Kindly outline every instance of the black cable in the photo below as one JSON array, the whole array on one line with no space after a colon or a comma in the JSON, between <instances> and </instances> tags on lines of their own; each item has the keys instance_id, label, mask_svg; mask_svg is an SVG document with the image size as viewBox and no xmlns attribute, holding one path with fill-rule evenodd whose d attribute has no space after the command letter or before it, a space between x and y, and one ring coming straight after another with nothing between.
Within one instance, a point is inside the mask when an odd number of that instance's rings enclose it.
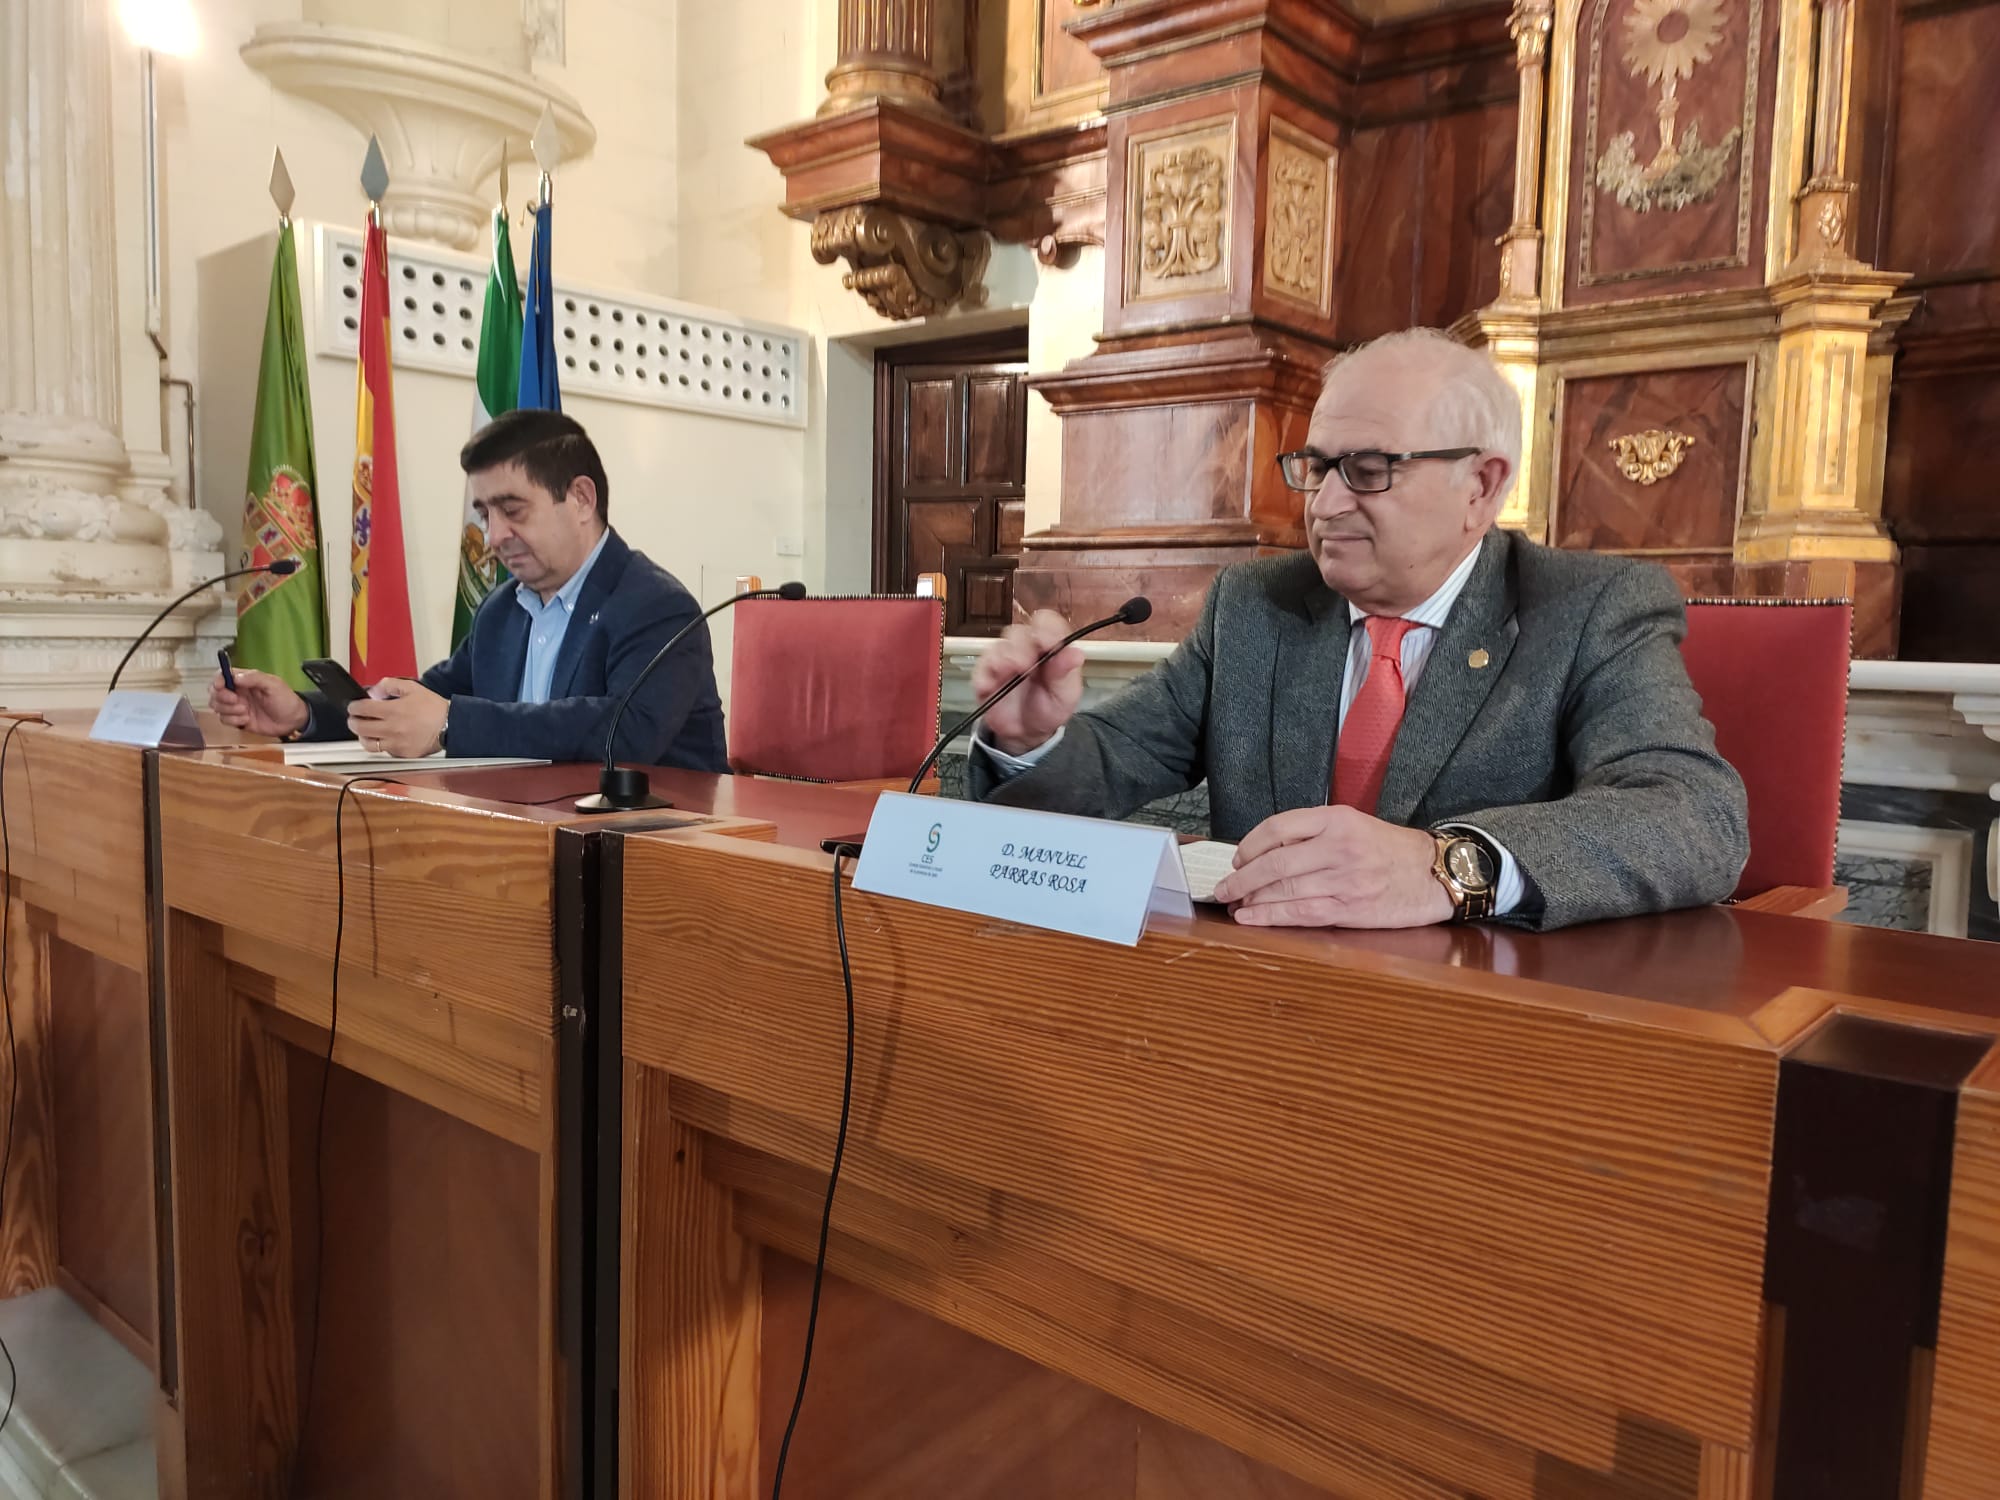
<instances>
[{"instance_id":1,"label":"black cable","mask_svg":"<svg viewBox=\"0 0 2000 1500\"><path fill-rule=\"evenodd\" d=\"M398 781L383 776L357 775L344 780L337 795L335 815L336 855L336 927L333 947L328 1032L317 1104L314 1140L314 1189L316 1246L313 1276L311 1349L306 1364L304 1397L299 1407L293 1461L293 1484L286 1488L295 1492L299 1459L303 1454L315 1389L317 1361L320 1344L322 1290L324 1281L325 1229L323 1169L326 1107L337 1034L340 988L340 965L344 933L345 899L343 812L349 793L360 783L399 785Z\"/></svg>"},{"instance_id":2,"label":"black cable","mask_svg":"<svg viewBox=\"0 0 2000 1500\"><path fill-rule=\"evenodd\" d=\"M6 887L0 891L0 1008L5 1010L5 1033L9 1075L5 1148L0 1148L0 1209L4 1209L6 1185L10 1171L18 1094L18 1057L12 1008L9 964L13 870L5 800L5 764L13 737L27 720L13 719L0 743L0 864L4 864ZM9 1385L4 1411L0 1413L0 1434L11 1418L18 1391L18 1370L4 1339L0 1337L0 1359L5 1359Z\"/></svg>"},{"instance_id":3,"label":"black cable","mask_svg":"<svg viewBox=\"0 0 2000 1500\"><path fill-rule=\"evenodd\" d=\"M832 866L833 906L846 1006L845 1061L839 1121L823 1209L799 1382L777 1460L771 1500L780 1500L788 1452L801 1411L808 1380L826 1261L832 1208L842 1162L849 1121L854 1065L855 1037L854 987L842 905L842 870L845 853L835 853Z\"/></svg>"}]
</instances>

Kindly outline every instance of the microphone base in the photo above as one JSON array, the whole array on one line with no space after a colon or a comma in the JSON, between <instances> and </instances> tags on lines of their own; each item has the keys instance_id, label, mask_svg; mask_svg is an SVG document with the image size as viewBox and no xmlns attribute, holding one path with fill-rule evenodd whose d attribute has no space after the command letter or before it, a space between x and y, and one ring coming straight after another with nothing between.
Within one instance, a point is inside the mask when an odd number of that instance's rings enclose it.
<instances>
[{"instance_id":1,"label":"microphone base","mask_svg":"<svg viewBox=\"0 0 2000 1500\"><path fill-rule=\"evenodd\" d=\"M612 798L600 793L581 797L573 803L574 810L583 813L604 813L671 808L672 804L668 800L649 794L636 801Z\"/></svg>"},{"instance_id":2,"label":"microphone base","mask_svg":"<svg viewBox=\"0 0 2000 1500\"><path fill-rule=\"evenodd\" d=\"M600 773L600 792L577 799L573 805L576 811L584 813L621 812L671 807L670 802L652 794L650 778L645 771L622 767L610 767Z\"/></svg>"}]
</instances>

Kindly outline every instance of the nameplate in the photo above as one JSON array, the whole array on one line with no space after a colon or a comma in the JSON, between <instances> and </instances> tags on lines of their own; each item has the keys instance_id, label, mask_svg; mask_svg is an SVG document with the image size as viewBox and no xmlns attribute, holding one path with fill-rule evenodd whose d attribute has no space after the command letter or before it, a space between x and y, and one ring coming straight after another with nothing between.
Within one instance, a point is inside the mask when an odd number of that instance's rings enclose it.
<instances>
[{"instance_id":1,"label":"nameplate","mask_svg":"<svg viewBox=\"0 0 2000 1500\"><path fill-rule=\"evenodd\" d=\"M191 705L185 696L171 693L124 690L111 693L104 702L90 732L90 739L147 748L202 749L205 743Z\"/></svg>"},{"instance_id":2,"label":"nameplate","mask_svg":"<svg viewBox=\"0 0 2000 1500\"><path fill-rule=\"evenodd\" d=\"M1151 912L1191 917L1192 907L1174 836L1165 828L1038 812L925 796L883 794L876 803L853 880L855 889L1055 931L1136 946Z\"/></svg>"}]
</instances>

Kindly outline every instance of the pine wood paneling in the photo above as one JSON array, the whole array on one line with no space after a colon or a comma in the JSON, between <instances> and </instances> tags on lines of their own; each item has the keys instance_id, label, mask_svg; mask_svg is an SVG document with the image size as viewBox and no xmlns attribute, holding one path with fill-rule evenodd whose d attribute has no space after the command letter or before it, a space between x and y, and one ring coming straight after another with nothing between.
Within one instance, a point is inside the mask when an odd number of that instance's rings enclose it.
<instances>
[{"instance_id":1,"label":"pine wood paneling","mask_svg":"<svg viewBox=\"0 0 2000 1500\"><path fill-rule=\"evenodd\" d=\"M1990 1062L1970 1080L1959 1096L1951 1177L1951 1206L1923 1495L1925 1500L1987 1500L2000 1473L2000 1065Z\"/></svg>"},{"instance_id":2,"label":"pine wood paneling","mask_svg":"<svg viewBox=\"0 0 2000 1500\"><path fill-rule=\"evenodd\" d=\"M48 939L54 1131L57 1183L57 1232L63 1267L87 1293L150 1346L155 1315L150 1028L144 976L58 939Z\"/></svg>"},{"instance_id":3,"label":"pine wood paneling","mask_svg":"<svg viewBox=\"0 0 2000 1500\"><path fill-rule=\"evenodd\" d=\"M323 1183L325 1254L317 1360L294 1494L304 1499L364 1494L390 1500L473 1495L483 1500L532 1500L541 1493L538 1459L537 1161L534 1154L336 1065L326 1100L327 1148ZM292 1191L293 1294L302 1355L312 1347L313 1252L318 1245L313 1155L321 1069L320 1050L286 1046Z\"/></svg>"},{"instance_id":4,"label":"pine wood paneling","mask_svg":"<svg viewBox=\"0 0 2000 1500\"><path fill-rule=\"evenodd\" d=\"M0 1053L0 1090L12 1091L11 1152L4 1199L0 1199L0 1295L12 1296L48 1285L55 1279L58 1260L57 1231L59 1188L55 1155L54 1045L46 932L38 931L21 901L8 898L0 914L7 927L6 977L8 1020L12 1033L12 1077L8 1077L9 1056Z\"/></svg>"},{"instance_id":5,"label":"pine wood paneling","mask_svg":"<svg viewBox=\"0 0 2000 1500\"><path fill-rule=\"evenodd\" d=\"M759 1255L733 1229L727 1196L704 1178L704 1142L672 1119L666 1075L627 1066L624 1087L622 1307L635 1312L625 1323L621 1341L620 1491L627 1497L672 1496L695 1500L746 1500L769 1489L758 1473L761 1301ZM785 1418L764 1422L773 1457ZM657 1288L640 1282L663 1266L669 1280Z\"/></svg>"},{"instance_id":6,"label":"pine wood paneling","mask_svg":"<svg viewBox=\"0 0 2000 1500\"><path fill-rule=\"evenodd\" d=\"M847 898L860 1013L854 1123L835 1229L839 1271L1316 1484L1363 1494L1533 1496L1542 1455L1602 1477L1633 1474L1643 1454L1749 1450L1760 1347L1763 1215L1776 1060L1754 1029L1712 1014L1663 1025L1606 999L1422 971L1355 952L1266 942L1219 923L1158 930L1130 952L856 895ZM626 1056L672 1076L674 1117L742 1149L713 1155L709 1171L734 1189L739 1230L794 1253L811 1246L814 1176L824 1171L837 1102L841 1005L823 863L813 857L692 836L627 844L626 963Z\"/></svg>"},{"instance_id":7,"label":"pine wood paneling","mask_svg":"<svg viewBox=\"0 0 2000 1500\"><path fill-rule=\"evenodd\" d=\"M349 911L343 958L358 969L436 993L477 1012L543 1032L554 1030L551 893L552 825L527 818L484 816L410 796L394 787L359 787L350 794L344 816ZM162 762L162 835L168 849L166 898L171 906L195 916L276 936L300 954L329 961L334 941L334 814L339 785L333 779L206 758L171 758ZM246 917L241 893L255 890L269 912L284 913L282 930ZM506 920L467 921L470 912Z\"/></svg>"}]
</instances>

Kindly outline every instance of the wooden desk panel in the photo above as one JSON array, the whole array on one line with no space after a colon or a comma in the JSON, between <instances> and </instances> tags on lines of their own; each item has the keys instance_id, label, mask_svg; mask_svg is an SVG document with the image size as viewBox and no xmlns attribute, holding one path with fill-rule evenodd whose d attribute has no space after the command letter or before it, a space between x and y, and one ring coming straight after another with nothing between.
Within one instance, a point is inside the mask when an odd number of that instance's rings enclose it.
<instances>
[{"instance_id":1,"label":"wooden desk panel","mask_svg":"<svg viewBox=\"0 0 2000 1500\"><path fill-rule=\"evenodd\" d=\"M5 1201L0 1207L0 1287L7 1295L56 1284L155 1371L163 1389L154 1417L164 1485L176 1484L178 1435L172 1338L159 1306L172 1287L165 1204L156 1175L156 1127L165 1085L156 1075L154 996L147 751L89 740L90 711L61 711L11 730L4 781L9 937L8 966L20 1081ZM234 732L205 716L203 731L218 742L235 739Z\"/></svg>"},{"instance_id":2,"label":"wooden desk panel","mask_svg":"<svg viewBox=\"0 0 2000 1500\"><path fill-rule=\"evenodd\" d=\"M1928 1447L1921 1470L1923 1500L1989 1500L2000 1474L2000 1057L1991 1057L1960 1093L1952 1166L1950 1222L1947 1237Z\"/></svg>"},{"instance_id":3,"label":"wooden desk panel","mask_svg":"<svg viewBox=\"0 0 2000 1500\"><path fill-rule=\"evenodd\" d=\"M552 1497L561 1487L563 1378L557 1360L555 821L394 785L354 787L344 811L346 909L338 1019L324 1125L317 1114L330 1010L336 886L334 816L340 778L208 755L163 763L161 843L173 983L169 1007L188 1487L190 1496L377 1494ZM314 1329L315 1255L325 1267Z\"/></svg>"},{"instance_id":4,"label":"wooden desk panel","mask_svg":"<svg viewBox=\"0 0 2000 1500\"><path fill-rule=\"evenodd\" d=\"M1377 944L1251 933L1211 920L1155 931L1135 952L849 894L859 1017L855 1120L835 1227L839 1270L1316 1483L1366 1493L1530 1495L1555 1463L1608 1474L1650 1444L1722 1476L1737 1474L1754 1438L1762 1317L1762 1246L1777 1053L1747 1019L1411 962ZM841 1000L825 859L694 835L627 841L625 912L626 1055L643 1073L626 1106L658 1129L662 1088L676 1153L698 1144L708 1179L728 1188L738 1226L792 1252L807 1251L838 1104ZM636 1401L633 1494L674 1491L651 1449L644 1351L626 1390ZM676 1228L649 1211L627 1226L628 1261ZM668 1331L628 1308L641 1339Z\"/></svg>"},{"instance_id":5,"label":"wooden desk panel","mask_svg":"<svg viewBox=\"0 0 2000 1500\"><path fill-rule=\"evenodd\" d=\"M362 975L384 977L542 1034L554 1030L551 868L555 825L490 805L483 809L441 803L397 784L356 786L344 812L348 890L344 958ZM334 812L342 778L264 763L237 763L214 755L162 761L162 840L167 852L165 901L178 911L280 943L302 955L329 962L334 944Z\"/></svg>"},{"instance_id":6,"label":"wooden desk panel","mask_svg":"<svg viewBox=\"0 0 2000 1500\"><path fill-rule=\"evenodd\" d=\"M52 1130L57 1187L58 1283L151 1363L157 1324L156 1239L151 1102L153 1085L148 994L142 974L52 936L47 940Z\"/></svg>"},{"instance_id":7,"label":"wooden desk panel","mask_svg":"<svg viewBox=\"0 0 2000 1500\"><path fill-rule=\"evenodd\" d=\"M558 866L557 841L565 827L660 827L661 813L597 821L548 805L578 768L422 773L348 791L338 844L335 819L344 778L260 758L206 754L162 763L162 879L173 973L169 1009L188 1482L190 1496L474 1495L499 1500L579 1493L587 1350L565 1344L587 1265L562 1266L564 1247L590 1246L571 1179L576 1141L563 1139L559 1047L576 1043L557 964L559 880L579 931L595 920L581 871ZM337 1026L331 980L341 850L346 894ZM747 825L667 814L666 820L721 828Z\"/></svg>"},{"instance_id":8,"label":"wooden desk panel","mask_svg":"<svg viewBox=\"0 0 2000 1500\"><path fill-rule=\"evenodd\" d=\"M4 787L9 933L8 965L19 1082L5 1204L0 1206L0 1289L10 1295L57 1283L148 1364L157 1358L155 1230L144 752L90 741L84 724L10 723Z\"/></svg>"}]
</instances>

